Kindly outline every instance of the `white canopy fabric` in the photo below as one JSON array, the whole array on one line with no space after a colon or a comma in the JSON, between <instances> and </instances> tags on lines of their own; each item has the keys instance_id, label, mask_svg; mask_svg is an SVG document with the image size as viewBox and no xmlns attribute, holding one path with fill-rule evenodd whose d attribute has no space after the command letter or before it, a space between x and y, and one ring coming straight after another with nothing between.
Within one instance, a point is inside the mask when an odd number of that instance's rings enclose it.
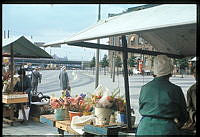
<instances>
[{"instance_id":1,"label":"white canopy fabric","mask_svg":"<svg viewBox=\"0 0 200 137\"><path fill-rule=\"evenodd\" d=\"M67 39L58 42L48 43L44 45L46 46L74 42L78 42L83 41L120 35L130 34L134 33L139 34L146 40L148 41L160 52L170 53L179 55L190 56L196 56L196 19L197 17L196 12L196 8L197 8L195 4L165 4L145 9L137 11L130 12L117 16L112 17L101 21L94 25L78 33Z\"/></svg>"},{"instance_id":2,"label":"white canopy fabric","mask_svg":"<svg viewBox=\"0 0 200 137\"><path fill-rule=\"evenodd\" d=\"M190 60L188 61L195 62L196 61L196 57L195 57Z\"/></svg>"}]
</instances>

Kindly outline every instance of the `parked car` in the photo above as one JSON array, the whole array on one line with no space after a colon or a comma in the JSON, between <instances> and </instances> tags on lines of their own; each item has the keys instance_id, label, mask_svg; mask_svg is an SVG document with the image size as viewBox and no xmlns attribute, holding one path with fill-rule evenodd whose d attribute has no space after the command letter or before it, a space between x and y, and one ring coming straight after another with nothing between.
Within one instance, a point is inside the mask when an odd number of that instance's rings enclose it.
<instances>
[{"instance_id":1,"label":"parked car","mask_svg":"<svg viewBox=\"0 0 200 137\"><path fill-rule=\"evenodd\" d=\"M141 74L141 72L134 68L133 70L133 74Z\"/></svg>"}]
</instances>

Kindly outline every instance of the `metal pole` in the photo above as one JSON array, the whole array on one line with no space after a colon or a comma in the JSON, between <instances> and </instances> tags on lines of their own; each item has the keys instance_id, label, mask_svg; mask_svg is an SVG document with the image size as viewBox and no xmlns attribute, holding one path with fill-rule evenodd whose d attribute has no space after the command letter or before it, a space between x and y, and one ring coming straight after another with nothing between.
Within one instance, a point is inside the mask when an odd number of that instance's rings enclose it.
<instances>
[{"instance_id":1,"label":"metal pole","mask_svg":"<svg viewBox=\"0 0 200 137\"><path fill-rule=\"evenodd\" d=\"M12 62L14 62L13 57L14 59L13 52L13 46L12 42L10 47L11 59L11 69L10 67L11 73L11 92L13 92L13 67L14 63Z\"/></svg>"},{"instance_id":2,"label":"metal pole","mask_svg":"<svg viewBox=\"0 0 200 137\"><path fill-rule=\"evenodd\" d=\"M110 66L111 70L110 68L111 77L112 79L113 75L113 66L114 68L113 64L114 52L115 51L112 51L111 56L111 68ZM114 37L112 37L112 41L111 45L115 46L114 45Z\"/></svg>"},{"instance_id":3,"label":"metal pole","mask_svg":"<svg viewBox=\"0 0 200 137\"><path fill-rule=\"evenodd\" d=\"M8 39L9 37L9 29L8 31Z\"/></svg>"},{"instance_id":4,"label":"metal pole","mask_svg":"<svg viewBox=\"0 0 200 137\"><path fill-rule=\"evenodd\" d=\"M99 49L96 49L96 76L95 87L96 89L99 83ZM100 21L101 13L101 6L99 3L98 14L98 18L97 22ZM98 38L97 43L100 44L100 39L99 40Z\"/></svg>"},{"instance_id":5,"label":"metal pole","mask_svg":"<svg viewBox=\"0 0 200 137\"><path fill-rule=\"evenodd\" d=\"M112 62L113 60L112 64L113 63L112 67L112 71L113 75L112 74L113 80L114 83L115 81L115 56L116 58L115 54L116 56L115 51L113 51L112 59L113 57ZM113 37L113 44L115 47L115 37Z\"/></svg>"},{"instance_id":6,"label":"metal pole","mask_svg":"<svg viewBox=\"0 0 200 137\"><path fill-rule=\"evenodd\" d=\"M113 82L115 82L115 50L113 53L113 72L112 70L113 74Z\"/></svg>"},{"instance_id":7,"label":"metal pole","mask_svg":"<svg viewBox=\"0 0 200 137\"><path fill-rule=\"evenodd\" d=\"M4 39L6 39L6 31L4 29Z\"/></svg>"},{"instance_id":8,"label":"metal pole","mask_svg":"<svg viewBox=\"0 0 200 137\"><path fill-rule=\"evenodd\" d=\"M113 65L113 53L112 55L113 51L111 54L111 58L110 69L110 76L112 79L112 75Z\"/></svg>"},{"instance_id":9,"label":"metal pole","mask_svg":"<svg viewBox=\"0 0 200 137\"><path fill-rule=\"evenodd\" d=\"M125 50L123 52L123 60L124 76L124 83L125 89L126 105L126 112L128 124L128 130L130 131L132 127L131 126L131 114L130 109L131 111L130 103L129 88L128 74L127 63L128 54L127 50ZM122 39L122 47L125 49L127 48L127 43L126 38L123 34Z\"/></svg>"}]
</instances>

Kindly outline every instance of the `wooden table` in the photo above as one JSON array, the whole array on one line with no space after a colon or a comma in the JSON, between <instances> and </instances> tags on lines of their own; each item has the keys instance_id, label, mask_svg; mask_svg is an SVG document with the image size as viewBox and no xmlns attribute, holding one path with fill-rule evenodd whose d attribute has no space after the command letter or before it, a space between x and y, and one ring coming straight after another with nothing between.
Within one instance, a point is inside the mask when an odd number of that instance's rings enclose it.
<instances>
[{"instance_id":1,"label":"wooden table","mask_svg":"<svg viewBox=\"0 0 200 137\"><path fill-rule=\"evenodd\" d=\"M48 115L41 115L40 118L40 122L45 124L49 124L47 125L52 126L58 129L58 133L62 135L63 137L64 135L64 131L65 131L71 134L76 135L80 135L80 134L73 130L70 125L70 120L68 119L63 120L65 121L59 121L55 120L54 115L55 114L50 114Z\"/></svg>"},{"instance_id":2,"label":"wooden table","mask_svg":"<svg viewBox=\"0 0 200 137\"><path fill-rule=\"evenodd\" d=\"M2 103L4 104L4 108L3 112L4 110L3 117L5 117L7 114L9 117L9 119L6 118L3 118L3 121L9 123L11 125L13 125L13 122L20 121L21 121L14 117L14 115L13 108L14 110L13 104L20 104L22 109L23 119L24 117L23 121L27 121L26 115L25 114L23 102L24 103L28 102L28 94L25 94L21 92L12 92L14 93L7 94L3 94L2 97Z\"/></svg>"}]
</instances>

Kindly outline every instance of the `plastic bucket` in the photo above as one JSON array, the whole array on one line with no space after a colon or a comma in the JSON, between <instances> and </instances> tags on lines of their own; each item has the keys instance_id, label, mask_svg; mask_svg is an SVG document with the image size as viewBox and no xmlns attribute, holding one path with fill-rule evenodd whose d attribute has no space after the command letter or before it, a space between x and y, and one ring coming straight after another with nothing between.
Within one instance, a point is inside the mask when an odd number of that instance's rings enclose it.
<instances>
[{"instance_id":1,"label":"plastic bucket","mask_svg":"<svg viewBox=\"0 0 200 137\"><path fill-rule=\"evenodd\" d=\"M69 109L67 108L63 109L65 110L65 118L68 119L69 119Z\"/></svg>"},{"instance_id":2,"label":"plastic bucket","mask_svg":"<svg viewBox=\"0 0 200 137\"><path fill-rule=\"evenodd\" d=\"M77 112L69 111L69 113L70 121L71 121L73 116L82 116L82 113L81 112Z\"/></svg>"},{"instance_id":3,"label":"plastic bucket","mask_svg":"<svg viewBox=\"0 0 200 137\"><path fill-rule=\"evenodd\" d=\"M127 117L125 113L120 113L120 117L121 123L126 124L127 124Z\"/></svg>"},{"instance_id":4,"label":"plastic bucket","mask_svg":"<svg viewBox=\"0 0 200 137\"><path fill-rule=\"evenodd\" d=\"M100 125L104 125L109 124L110 120L110 118L112 111L111 109L103 108L95 108L95 115L97 118L97 122L96 120L97 123L95 124Z\"/></svg>"},{"instance_id":5,"label":"plastic bucket","mask_svg":"<svg viewBox=\"0 0 200 137\"><path fill-rule=\"evenodd\" d=\"M56 120L61 121L65 119L65 109L55 109L55 115L54 113L55 119Z\"/></svg>"}]
</instances>

